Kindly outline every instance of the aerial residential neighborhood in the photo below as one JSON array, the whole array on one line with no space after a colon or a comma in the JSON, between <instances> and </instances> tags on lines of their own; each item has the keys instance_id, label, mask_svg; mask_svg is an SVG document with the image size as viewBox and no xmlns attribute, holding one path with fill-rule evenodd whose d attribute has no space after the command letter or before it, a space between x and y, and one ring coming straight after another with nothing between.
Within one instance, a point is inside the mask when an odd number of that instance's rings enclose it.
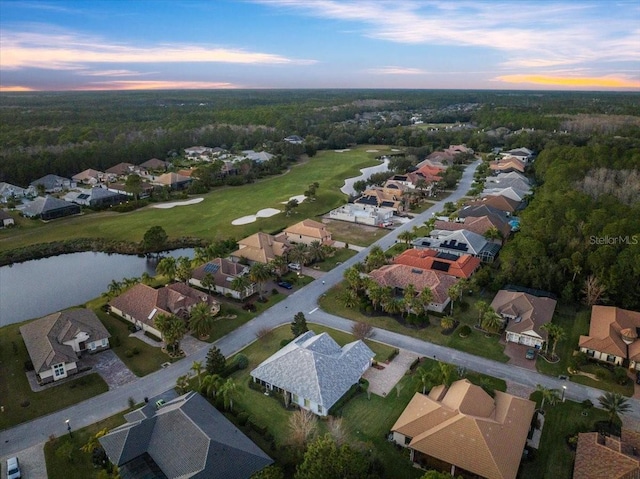
<instances>
[{"instance_id":1,"label":"aerial residential neighborhood","mask_svg":"<svg viewBox=\"0 0 640 479\"><path fill-rule=\"evenodd\" d=\"M80 162L70 171L39 171L27 182L8 177L0 186L0 271L2 334L0 338L0 433L2 472L15 457L23 477L234 478L475 478L498 479L633 477L640 471L640 348L635 235L625 233L636 226L634 184L612 188L635 175L621 152L622 176L575 163L565 132L536 132L468 121L424 122L428 116L465 118L481 108L472 102L431 109L383 107L375 101L362 112L328 123L337 129L331 143L302 129L210 128L140 157L120 155L112 161ZM373 136L377 130L407 134L392 142ZM40 313L19 315L28 303L43 303ZM53 308L55 298L40 299L49 290L69 301ZM617 228L621 231L610 244L600 238ZM85 282L98 288L81 293ZM354 137L336 141L344 130ZM313 106L308 115L325 115Z\"/></svg>"}]
</instances>

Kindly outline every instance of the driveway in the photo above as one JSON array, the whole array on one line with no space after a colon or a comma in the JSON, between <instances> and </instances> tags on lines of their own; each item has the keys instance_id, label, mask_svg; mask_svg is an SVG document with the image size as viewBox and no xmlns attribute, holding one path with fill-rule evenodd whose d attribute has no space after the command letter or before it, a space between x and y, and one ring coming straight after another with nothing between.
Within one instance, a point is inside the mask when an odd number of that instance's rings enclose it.
<instances>
[{"instance_id":1,"label":"driveway","mask_svg":"<svg viewBox=\"0 0 640 479\"><path fill-rule=\"evenodd\" d=\"M48 477L46 467L44 448L45 443L38 443L15 454L0 457L0 462L2 470L2 477L6 477L6 460L10 457L17 457L19 461L23 479L47 479Z\"/></svg>"},{"instance_id":2,"label":"driveway","mask_svg":"<svg viewBox=\"0 0 640 479\"><path fill-rule=\"evenodd\" d=\"M379 367L383 367L383 369L379 369L371 367L364 373L363 377L369 381L369 391L379 396L386 397L405 374L414 360L419 356L406 350L401 349L398 355L388 364L379 363Z\"/></svg>"},{"instance_id":3,"label":"driveway","mask_svg":"<svg viewBox=\"0 0 640 479\"><path fill-rule=\"evenodd\" d=\"M87 355L82 358L84 364L92 367L92 371L98 372L107 384L110 390L117 388L134 381L138 379L127 367L113 351L109 349L92 355Z\"/></svg>"},{"instance_id":4,"label":"driveway","mask_svg":"<svg viewBox=\"0 0 640 479\"><path fill-rule=\"evenodd\" d=\"M532 347L511 342L506 342L504 352L510 358L507 364L531 370L532 371L537 371L536 366L536 360L530 360L525 357L527 350ZM536 359L538 352L536 349Z\"/></svg>"}]
</instances>

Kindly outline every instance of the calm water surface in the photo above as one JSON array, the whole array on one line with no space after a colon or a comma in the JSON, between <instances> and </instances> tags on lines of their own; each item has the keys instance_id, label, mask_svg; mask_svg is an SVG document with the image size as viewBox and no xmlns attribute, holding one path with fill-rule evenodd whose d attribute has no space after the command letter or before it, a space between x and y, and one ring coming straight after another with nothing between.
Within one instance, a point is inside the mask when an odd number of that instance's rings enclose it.
<instances>
[{"instance_id":1,"label":"calm water surface","mask_svg":"<svg viewBox=\"0 0 640 479\"><path fill-rule=\"evenodd\" d=\"M62 309L81 304L99 296L106 291L112 280L120 281L125 278L139 277L145 272L154 276L157 261L131 255L111 254L91 252L84 252L62 255L0 267L0 326L43 316ZM183 256L193 257L193 249L181 249L167 253L174 257Z\"/></svg>"}]
</instances>

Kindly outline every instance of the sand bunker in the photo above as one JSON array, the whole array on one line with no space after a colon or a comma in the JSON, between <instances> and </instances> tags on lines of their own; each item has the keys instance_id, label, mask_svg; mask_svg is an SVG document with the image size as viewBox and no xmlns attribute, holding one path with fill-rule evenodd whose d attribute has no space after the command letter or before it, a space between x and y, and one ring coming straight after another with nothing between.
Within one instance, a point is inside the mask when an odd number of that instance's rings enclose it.
<instances>
[{"instance_id":1,"label":"sand bunker","mask_svg":"<svg viewBox=\"0 0 640 479\"><path fill-rule=\"evenodd\" d=\"M370 149L365 151L368 153L372 153L377 152L380 150L374 149Z\"/></svg>"},{"instance_id":2,"label":"sand bunker","mask_svg":"<svg viewBox=\"0 0 640 479\"><path fill-rule=\"evenodd\" d=\"M334 152L339 153L350 151L350 149L342 149L338 150L334 150Z\"/></svg>"},{"instance_id":3,"label":"sand bunker","mask_svg":"<svg viewBox=\"0 0 640 479\"><path fill-rule=\"evenodd\" d=\"M258 211L255 215L250 215L239 218L232 221L232 225L241 225L248 224L254 222L259 218L264 218L273 216L276 214L280 213L280 210L273 208L267 208Z\"/></svg>"},{"instance_id":4,"label":"sand bunker","mask_svg":"<svg viewBox=\"0 0 640 479\"><path fill-rule=\"evenodd\" d=\"M289 198L289 200L284 202L281 202L281 204L286 204L290 201L295 199L298 203L299 203L303 202L306 198L306 196L305 195L297 195Z\"/></svg>"},{"instance_id":5,"label":"sand bunker","mask_svg":"<svg viewBox=\"0 0 640 479\"><path fill-rule=\"evenodd\" d=\"M197 199L193 199L179 202L165 203L160 204L152 205L153 208L165 209L169 209L178 206L182 206L196 204L202 202L204 198L195 198Z\"/></svg>"}]
</instances>

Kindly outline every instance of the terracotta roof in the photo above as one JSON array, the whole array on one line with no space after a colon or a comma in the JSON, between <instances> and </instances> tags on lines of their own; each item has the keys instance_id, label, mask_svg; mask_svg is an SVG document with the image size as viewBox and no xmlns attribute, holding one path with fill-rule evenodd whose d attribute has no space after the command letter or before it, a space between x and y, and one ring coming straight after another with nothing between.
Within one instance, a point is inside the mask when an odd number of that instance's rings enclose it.
<instances>
[{"instance_id":1,"label":"terracotta roof","mask_svg":"<svg viewBox=\"0 0 640 479\"><path fill-rule=\"evenodd\" d=\"M98 179L97 178L100 176L105 174L97 170L91 169L87 169L73 176L72 177L73 180L78 181L85 181L94 178Z\"/></svg>"},{"instance_id":2,"label":"terracotta roof","mask_svg":"<svg viewBox=\"0 0 640 479\"><path fill-rule=\"evenodd\" d=\"M579 341L579 346L589 349L636 361L640 359L640 341L636 340L631 343L628 347L628 357L627 354L627 344L623 341L621 332L625 329L630 329L635 330L640 327L640 312L631 311L611 306L605 306L593 305L592 310L589 334L586 336L580 336Z\"/></svg>"},{"instance_id":3,"label":"terracotta roof","mask_svg":"<svg viewBox=\"0 0 640 479\"><path fill-rule=\"evenodd\" d=\"M231 289L231 280L240 275L248 273L249 269L248 266L226 259L216 258L194 269L192 273L192 278L196 279L201 281L208 272L213 276L216 285Z\"/></svg>"},{"instance_id":4,"label":"terracotta roof","mask_svg":"<svg viewBox=\"0 0 640 479\"><path fill-rule=\"evenodd\" d=\"M497 391L494 399L481 388L464 379L454 382L448 389L443 386L433 388L428 397L417 392L391 429L410 438L410 448L489 479L515 479L524 447L535 406L534 402Z\"/></svg>"},{"instance_id":5,"label":"terracotta roof","mask_svg":"<svg viewBox=\"0 0 640 479\"><path fill-rule=\"evenodd\" d=\"M324 224L310 219L306 219L289 227L284 230L285 234L300 235L315 238L321 242L330 239L331 235L327 230Z\"/></svg>"},{"instance_id":6,"label":"terracotta roof","mask_svg":"<svg viewBox=\"0 0 640 479\"><path fill-rule=\"evenodd\" d=\"M63 343L69 341L76 337L79 333L84 332L89 336L88 341L95 341L108 338L111 336L92 310L85 309L73 309L54 313L44 317L30 322L20 327L20 331L36 371L38 373L48 370L55 364L77 361L77 356L72 347Z\"/></svg>"},{"instance_id":7,"label":"terracotta roof","mask_svg":"<svg viewBox=\"0 0 640 479\"><path fill-rule=\"evenodd\" d=\"M502 195L487 195L479 200L467 203L468 206L477 206L486 205L491 206L499 210L511 213L513 213L519 208L520 202Z\"/></svg>"},{"instance_id":8,"label":"terracotta roof","mask_svg":"<svg viewBox=\"0 0 640 479\"><path fill-rule=\"evenodd\" d=\"M438 220L434 223L434 229L441 230L455 231L458 230L467 230L484 236L487 231L494 227L499 231L503 238L505 238L509 236L511 229L510 225L494 215L490 216L486 215L481 217L469 216L465 217L463 223Z\"/></svg>"},{"instance_id":9,"label":"terracotta roof","mask_svg":"<svg viewBox=\"0 0 640 479\"><path fill-rule=\"evenodd\" d=\"M238 241L239 249L232 253L232 257L245 258L250 261L263 263L266 264L273 260L275 257L284 255L290 247L289 243L283 235L277 237L261 232L260 232Z\"/></svg>"},{"instance_id":10,"label":"terracotta roof","mask_svg":"<svg viewBox=\"0 0 640 479\"><path fill-rule=\"evenodd\" d=\"M180 169L182 170L178 170L177 173L182 176L191 178L194 171L193 169Z\"/></svg>"},{"instance_id":11,"label":"terracotta roof","mask_svg":"<svg viewBox=\"0 0 640 479\"><path fill-rule=\"evenodd\" d=\"M525 163L518 159L514 157L504 158L505 159L496 160L490 163L490 169L494 171L504 171L515 170L521 172L525 172Z\"/></svg>"},{"instance_id":12,"label":"terracotta roof","mask_svg":"<svg viewBox=\"0 0 640 479\"><path fill-rule=\"evenodd\" d=\"M214 298L183 283L175 283L156 289L139 282L130 289L109 302L111 306L127 314L138 321L154 327L154 319L160 314L173 314L185 319L193 305L205 301L212 306L212 310L219 310L220 305Z\"/></svg>"},{"instance_id":13,"label":"terracotta roof","mask_svg":"<svg viewBox=\"0 0 640 479\"><path fill-rule=\"evenodd\" d=\"M578 435L578 441L574 466L573 479L599 479L603 478L616 479L627 479L640 476L640 457L633 454L632 448L625 447L625 429L622 429L622 439L614 436L604 436L596 432L582 433Z\"/></svg>"},{"instance_id":14,"label":"terracotta roof","mask_svg":"<svg viewBox=\"0 0 640 479\"><path fill-rule=\"evenodd\" d=\"M510 318L506 330L510 332L519 333L524 333L528 331L532 331L546 341L548 337L547 332L541 329L543 325L551 321L554 313L557 302L551 298L543 297L537 297L526 293L503 290L499 290L491 303L491 307L499 314L511 316L516 316L516 320Z\"/></svg>"},{"instance_id":15,"label":"terracotta roof","mask_svg":"<svg viewBox=\"0 0 640 479\"><path fill-rule=\"evenodd\" d=\"M413 248L405 251L393 259L394 264L401 264L426 270L433 270L460 278L469 278L477 269L481 265L481 260L470 255L463 255L454 259L449 255L440 253L431 249L417 249Z\"/></svg>"},{"instance_id":16,"label":"terracotta roof","mask_svg":"<svg viewBox=\"0 0 640 479\"><path fill-rule=\"evenodd\" d=\"M371 205L379 207L384 207L391 208L396 210L400 207L401 203L400 199L402 195L402 191L391 192L388 188L384 189L380 187L376 187L365 190L359 198L354 201L354 203L358 203Z\"/></svg>"},{"instance_id":17,"label":"terracotta roof","mask_svg":"<svg viewBox=\"0 0 640 479\"><path fill-rule=\"evenodd\" d=\"M144 168L151 169L164 169L170 164L167 162L156 158L152 158L152 159L146 161L141 164L140 166Z\"/></svg>"},{"instance_id":18,"label":"terracotta roof","mask_svg":"<svg viewBox=\"0 0 640 479\"><path fill-rule=\"evenodd\" d=\"M408 285L413 284L417 292L419 292L428 287L433 293L433 299L435 303L444 304L449 299L447 290L459 280L450 275L413 267L402 264L393 264L384 266L370 272L369 276L381 286L388 286L405 290Z\"/></svg>"},{"instance_id":19,"label":"terracotta roof","mask_svg":"<svg viewBox=\"0 0 640 479\"><path fill-rule=\"evenodd\" d=\"M133 170L134 166L134 165L130 163L122 162L106 170L105 172L111 174L119 175L123 175L127 174Z\"/></svg>"},{"instance_id":20,"label":"terracotta roof","mask_svg":"<svg viewBox=\"0 0 640 479\"><path fill-rule=\"evenodd\" d=\"M166 185L168 186L177 184L192 180L189 176L183 176L175 172L167 173L158 176L152 183Z\"/></svg>"}]
</instances>

